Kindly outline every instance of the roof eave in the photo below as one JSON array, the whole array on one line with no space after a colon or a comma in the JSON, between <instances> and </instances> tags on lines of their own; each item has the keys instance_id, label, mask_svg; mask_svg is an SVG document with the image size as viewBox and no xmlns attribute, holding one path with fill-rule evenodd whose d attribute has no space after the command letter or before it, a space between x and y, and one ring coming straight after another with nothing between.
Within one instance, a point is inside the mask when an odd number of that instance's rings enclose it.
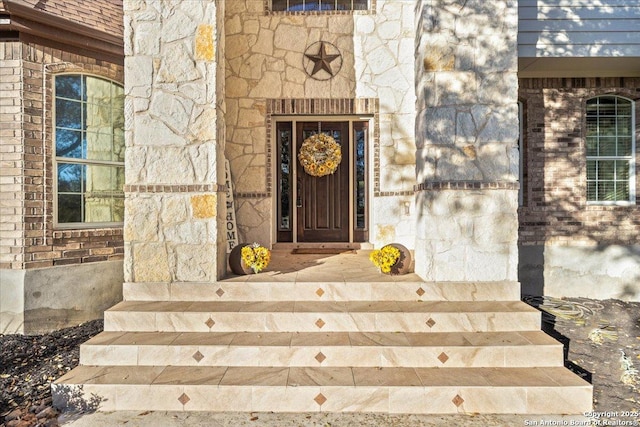
<instances>
[{"instance_id":1,"label":"roof eave","mask_svg":"<svg viewBox=\"0 0 640 427\"><path fill-rule=\"evenodd\" d=\"M103 32L94 28L38 10L20 0L3 0L5 10L9 13L10 21L8 25L0 25L0 29L18 31L85 49L101 52L120 57L124 57L124 41L118 36Z\"/></svg>"}]
</instances>

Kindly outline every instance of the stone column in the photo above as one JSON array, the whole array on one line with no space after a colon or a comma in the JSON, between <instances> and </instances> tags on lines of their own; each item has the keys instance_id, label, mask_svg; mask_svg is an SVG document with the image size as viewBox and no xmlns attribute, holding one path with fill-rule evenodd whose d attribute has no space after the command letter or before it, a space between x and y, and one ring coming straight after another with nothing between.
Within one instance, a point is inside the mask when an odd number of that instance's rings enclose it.
<instances>
[{"instance_id":1,"label":"stone column","mask_svg":"<svg viewBox=\"0 0 640 427\"><path fill-rule=\"evenodd\" d=\"M125 281L138 283L159 282L209 282L221 278L225 271L224 225L224 147L221 118L224 112L223 97L220 93L223 79L222 54L216 47L223 44L223 1L209 0L187 1L125 0L125 137L126 141L125 180Z\"/></svg>"},{"instance_id":2,"label":"stone column","mask_svg":"<svg viewBox=\"0 0 640 427\"><path fill-rule=\"evenodd\" d=\"M465 0L416 0L416 82L417 104L416 130L417 208L416 272L427 280L460 281L517 280L517 231L518 170L517 45L517 2L513 0Z\"/></svg>"}]
</instances>

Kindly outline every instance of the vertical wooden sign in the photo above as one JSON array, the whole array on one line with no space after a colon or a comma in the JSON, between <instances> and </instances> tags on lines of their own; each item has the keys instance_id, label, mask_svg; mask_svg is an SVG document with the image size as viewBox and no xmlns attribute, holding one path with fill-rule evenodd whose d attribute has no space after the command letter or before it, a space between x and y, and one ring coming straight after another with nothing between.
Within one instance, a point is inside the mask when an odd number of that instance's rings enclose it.
<instances>
[{"instance_id":1,"label":"vertical wooden sign","mask_svg":"<svg viewBox=\"0 0 640 427\"><path fill-rule=\"evenodd\" d=\"M226 227L227 253L230 253L233 248L238 244L237 226L235 212L235 205L233 193L233 186L231 178L230 167L229 161L225 158L225 173L226 195Z\"/></svg>"}]
</instances>

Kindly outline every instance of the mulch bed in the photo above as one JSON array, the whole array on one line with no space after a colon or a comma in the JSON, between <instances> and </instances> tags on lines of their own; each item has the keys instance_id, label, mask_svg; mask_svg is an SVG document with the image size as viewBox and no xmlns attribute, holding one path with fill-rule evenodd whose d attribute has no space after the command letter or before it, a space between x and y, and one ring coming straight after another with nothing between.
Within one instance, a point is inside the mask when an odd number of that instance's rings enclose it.
<instances>
[{"instance_id":1,"label":"mulch bed","mask_svg":"<svg viewBox=\"0 0 640 427\"><path fill-rule=\"evenodd\" d=\"M587 308L584 323L544 315L543 329L566 345L566 366L589 381L594 385L594 411L640 411L640 378L634 383L626 384L623 380L622 351L636 369L640 368L640 304L613 300L600 301L581 299L569 299L565 301ZM58 413L51 405L50 384L78 364L79 356L79 345L103 330L103 320L97 320L72 328L68 328L48 334L31 336L9 335L0 335L0 426L13 427L39 426L54 427L58 425ZM615 340L607 337L594 343L592 331L608 323L608 331L615 330Z\"/></svg>"},{"instance_id":2,"label":"mulch bed","mask_svg":"<svg viewBox=\"0 0 640 427\"><path fill-rule=\"evenodd\" d=\"M7 427L45 426L50 427L57 426L58 413L51 405L51 383L79 364L79 345L103 330L103 320L95 320L76 327L63 329L49 334L27 336L19 335L0 335L0 422Z\"/></svg>"}]
</instances>

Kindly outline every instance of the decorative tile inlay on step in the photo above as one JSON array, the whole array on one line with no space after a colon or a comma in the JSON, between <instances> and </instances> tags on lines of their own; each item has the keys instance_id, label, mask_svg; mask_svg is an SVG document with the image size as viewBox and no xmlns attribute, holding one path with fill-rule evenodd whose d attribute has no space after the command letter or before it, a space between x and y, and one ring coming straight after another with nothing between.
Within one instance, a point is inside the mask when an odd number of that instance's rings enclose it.
<instances>
[{"instance_id":1,"label":"decorative tile inlay on step","mask_svg":"<svg viewBox=\"0 0 640 427\"><path fill-rule=\"evenodd\" d=\"M190 400L190 398L184 392L178 399L178 400L182 405L186 405Z\"/></svg>"},{"instance_id":2,"label":"decorative tile inlay on step","mask_svg":"<svg viewBox=\"0 0 640 427\"><path fill-rule=\"evenodd\" d=\"M315 323L316 326L321 329L325 324L325 323L320 317Z\"/></svg>"},{"instance_id":3,"label":"decorative tile inlay on step","mask_svg":"<svg viewBox=\"0 0 640 427\"><path fill-rule=\"evenodd\" d=\"M436 324L435 320L434 320L431 318L430 318L426 321L426 325L430 328L431 328Z\"/></svg>"},{"instance_id":4,"label":"decorative tile inlay on step","mask_svg":"<svg viewBox=\"0 0 640 427\"><path fill-rule=\"evenodd\" d=\"M327 398L321 393L319 393L314 399L317 404L321 406L327 401Z\"/></svg>"},{"instance_id":5,"label":"decorative tile inlay on step","mask_svg":"<svg viewBox=\"0 0 640 427\"><path fill-rule=\"evenodd\" d=\"M456 407L460 407L464 402L464 400L461 396L457 395L453 398L453 400L452 401Z\"/></svg>"},{"instance_id":6,"label":"decorative tile inlay on step","mask_svg":"<svg viewBox=\"0 0 640 427\"><path fill-rule=\"evenodd\" d=\"M424 289L421 286L416 292L420 297L424 295L426 293Z\"/></svg>"},{"instance_id":7,"label":"decorative tile inlay on step","mask_svg":"<svg viewBox=\"0 0 640 427\"><path fill-rule=\"evenodd\" d=\"M212 328L215 324L215 322L210 316L207 321L205 321L206 326L209 326L207 327Z\"/></svg>"},{"instance_id":8,"label":"decorative tile inlay on step","mask_svg":"<svg viewBox=\"0 0 640 427\"><path fill-rule=\"evenodd\" d=\"M446 362L449 358L446 353L442 352L438 357L442 364L445 364Z\"/></svg>"},{"instance_id":9,"label":"decorative tile inlay on step","mask_svg":"<svg viewBox=\"0 0 640 427\"><path fill-rule=\"evenodd\" d=\"M322 288L318 288L316 292L316 295L317 293L318 297L322 297L324 294L325 293L323 289Z\"/></svg>"},{"instance_id":10,"label":"decorative tile inlay on step","mask_svg":"<svg viewBox=\"0 0 640 427\"><path fill-rule=\"evenodd\" d=\"M223 296L225 292L222 288L218 288L218 291L217 289L216 294L220 297L222 297Z\"/></svg>"},{"instance_id":11,"label":"decorative tile inlay on step","mask_svg":"<svg viewBox=\"0 0 640 427\"><path fill-rule=\"evenodd\" d=\"M192 357L199 363L204 357L204 356L200 351L196 351L196 353L194 353Z\"/></svg>"},{"instance_id":12,"label":"decorative tile inlay on step","mask_svg":"<svg viewBox=\"0 0 640 427\"><path fill-rule=\"evenodd\" d=\"M316 360L320 363L322 363L326 358L326 356L321 352L319 352L315 357Z\"/></svg>"}]
</instances>

